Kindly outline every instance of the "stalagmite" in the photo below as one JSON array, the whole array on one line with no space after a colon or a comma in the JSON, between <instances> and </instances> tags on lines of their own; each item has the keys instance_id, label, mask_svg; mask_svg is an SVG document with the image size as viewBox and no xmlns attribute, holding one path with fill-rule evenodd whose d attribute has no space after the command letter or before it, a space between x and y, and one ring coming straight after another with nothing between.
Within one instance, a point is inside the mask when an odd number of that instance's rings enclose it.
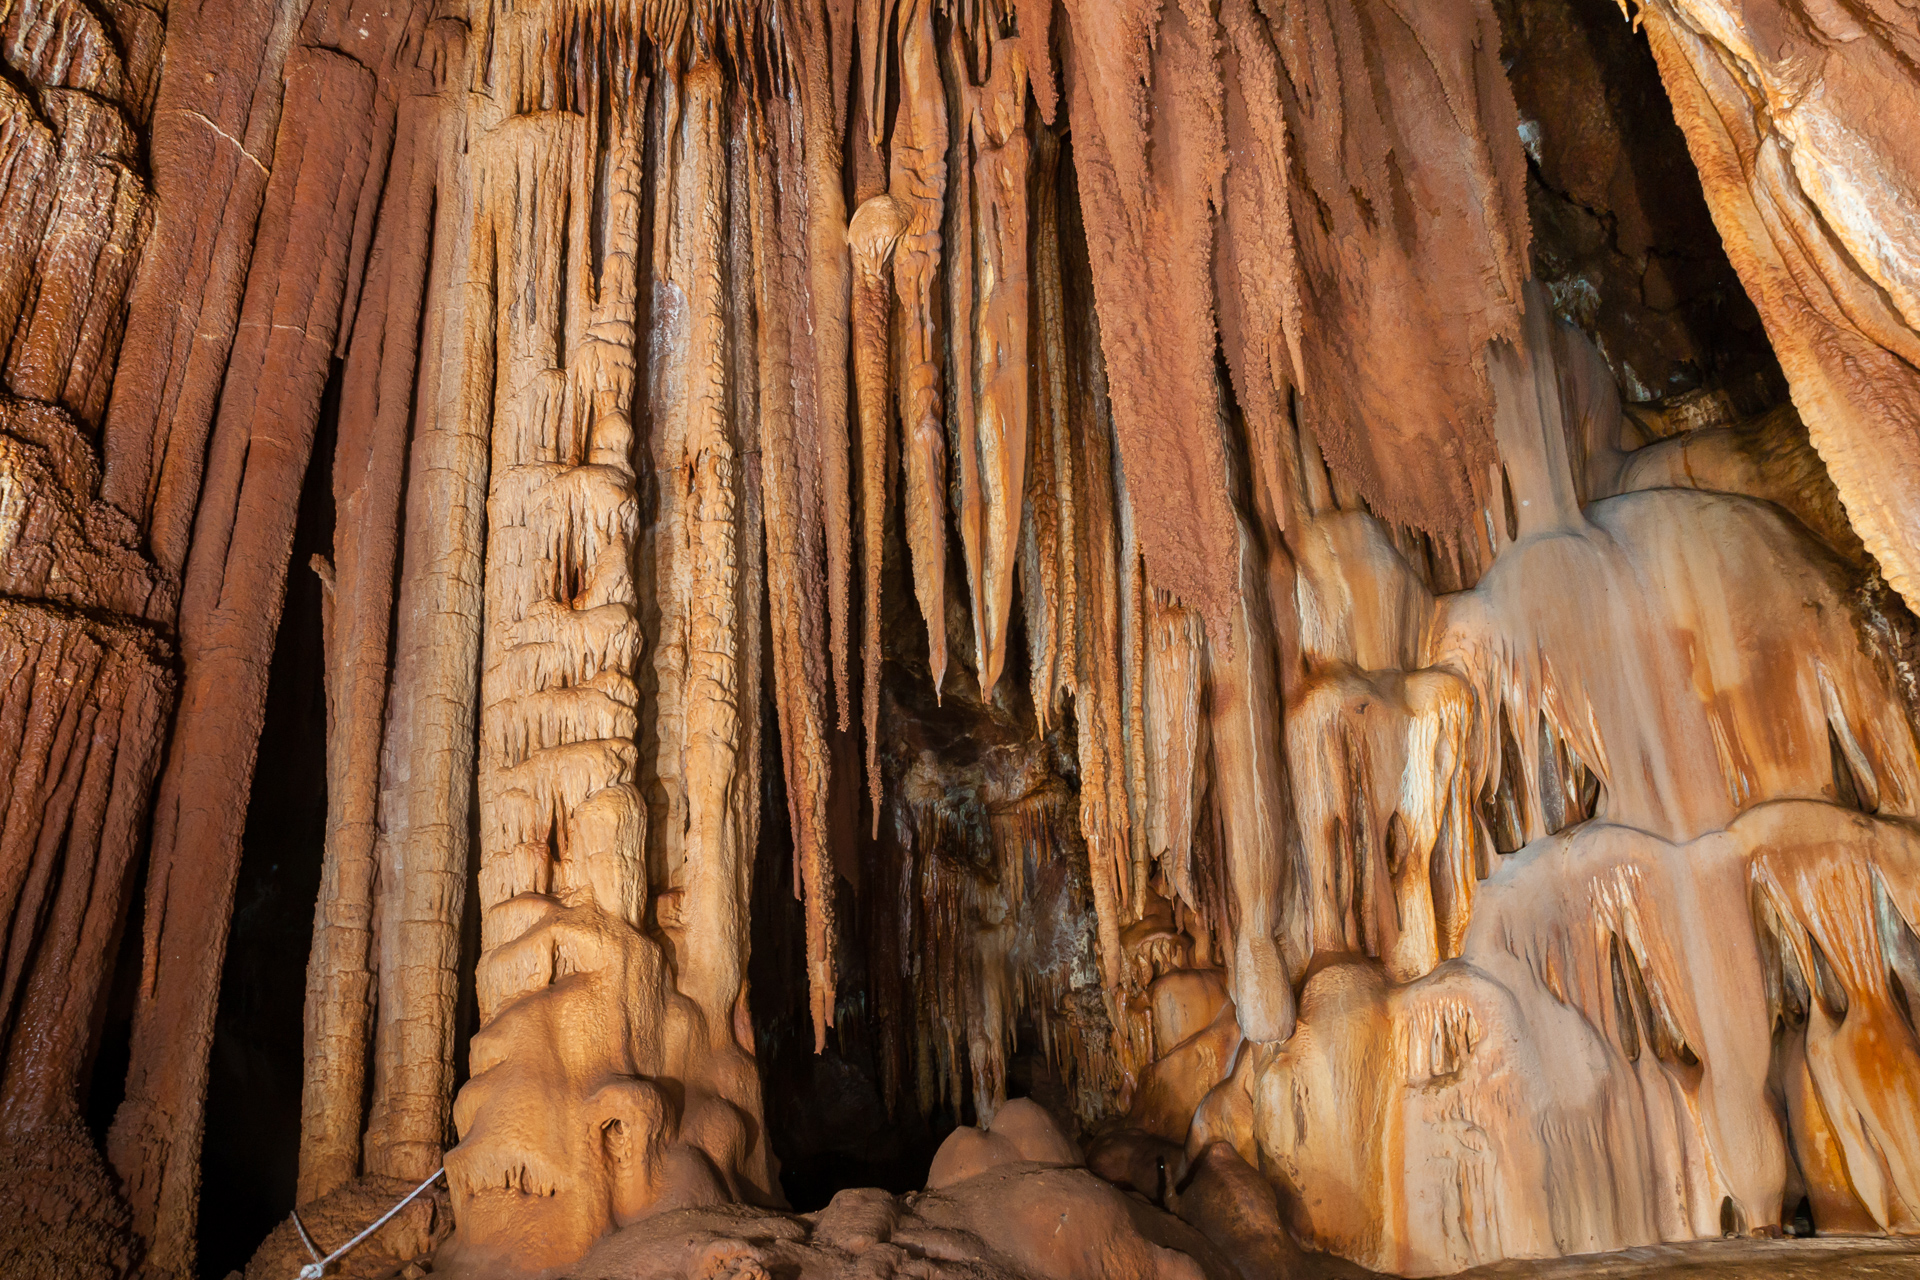
<instances>
[{"instance_id":1,"label":"stalagmite","mask_svg":"<svg viewBox=\"0 0 1920 1280\"><path fill-rule=\"evenodd\" d=\"M511 296L536 282L577 302L510 328L498 375L506 390L499 403L489 510L489 633L483 655L481 801L486 811L481 850L482 944L487 953L510 943L527 894L590 901L615 918L637 924L643 907L641 803L632 779L636 697L631 674L639 649L629 562L636 518L631 453L633 275L639 204L638 139L630 87L610 77L595 87L609 95L617 130L608 171L611 247L595 279L573 202L539 200L543 188L561 189L579 180L584 148L577 136L544 137L534 121L502 123L493 131L484 199L498 207L559 205L559 217L545 223L494 225ZM488 1018L519 989L482 987L480 1006Z\"/></svg>"},{"instance_id":2,"label":"stalagmite","mask_svg":"<svg viewBox=\"0 0 1920 1280\"><path fill-rule=\"evenodd\" d=\"M481 682L482 950L475 979L483 1025L474 1042L474 1075L453 1106L461 1142L446 1158L458 1226L445 1258L454 1272L529 1271L574 1260L602 1233L709 1188L759 1199L769 1195L766 1151L745 1120L760 1104L740 1020L745 961L746 853L756 827L731 796L756 784L738 699L758 700L757 661L758 584L739 556L761 538L756 503L733 439L740 396L725 362L743 299L725 292L727 254L751 251L752 234L723 234L730 192L754 199L747 177L729 178L727 104L714 54L697 48L690 66L663 65L659 88L618 52L587 68L572 92L604 96L609 163L598 172L608 215L596 240L587 203L541 196L585 186L593 166L580 116L564 112L499 116L485 124L476 185L509 299L555 295L564 305L502 316L488 548L489 625ZM678 341L657 353L651 464L667 490L643 554L659 597L652 665L659 717L654 765L666 794L658 861L651 860L636 733L642 639L634 565L640 516L635 467L636 324L648 180L674 210L651 254L661 308ZM506 57L540 57L542 32L520 28L505 43ZM649 175L644 142L650 122L673 156ZM512 216L529 202L558 216L530 221ZM603 1035L563 1035L583 1018ZM683 1082L667 1094L652 1079Z\"/></svg>"}]
</instances>

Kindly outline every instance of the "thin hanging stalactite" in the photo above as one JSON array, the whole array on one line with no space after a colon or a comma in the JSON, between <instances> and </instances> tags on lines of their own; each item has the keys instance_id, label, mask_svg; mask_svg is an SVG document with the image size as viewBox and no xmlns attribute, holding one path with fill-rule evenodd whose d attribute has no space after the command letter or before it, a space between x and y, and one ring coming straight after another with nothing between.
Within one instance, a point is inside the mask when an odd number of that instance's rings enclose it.
<instances>
[{"instance_id":1,"label":"thin hanging stalactite","mask_svg":"<svg viewBox=\"0 0 1920 1280\"><path fill-rule=\"evenodd\" d=\"M806 903L809 988L814 993L816 961L831 964L824 951L832 935L829 904L812 891L831 869L827 824L826 671L822 610L822 557L815 522L808 518L807 451L800 435L793 369L796 349L790 319L804 282L792 232L798 217L792 201L781 197L774 176L792 162L800 143L791 113L775 105L763 126L767 146L750 151L752 236L759 374L760 448L767 515L765 526L771 653L790 822L794 837L795 887ZM823 1046L833 1002L821 990L810 996L816 1049Z\"/></svg>"},{"instance_id":2,"label":"thin hanging stalactite","mask_svg":"<svg viewBox=\"0 0 1920 1280\"><path fill-rule=\"evenodd\" d=\"M848 406L849 309L853 274L847 244L847 216L841 182L845 76L834 77L834 68L845 68L852 39L851 26L826 7L826 0L800 0L795 61L802 126L804 164L803 199L806 212L806 292L815 383L812 426L818 452L825 540L832 663L838 726L843 732L850 725L852 705L848 682L849 622L853 546Z\"/></svg>"},{"instance_id":3,"label":"thin hanging stalactite","mask_svg":"<svg viewBox=\"0 0 1920 1280\"><path fill-rule=\"evenodd\" d=\"M863 722L866 740L866 769L873 838L879 837L881 778L879 747L881 652L881 582L889 493L891 396L889 379L892 288L889 261L906 225L906 214L891 196L879 194L860 206L849 227L855 267L853 310L855 389L860 426L861 488L861 546L863 566L862 621Z\"/></svg>"},{"instance_id":4,"label":"thin hanging stalactite","mask_svg":"<svg viewBox=\"0 0 1920 1280\"><path fill-rule=\"evenodd\" d=\"M1061 139L1056 131L1043 127L1034 137L1031 188L1033 281L1030 295L1033 332L1029 342L1033 365L1033 416L1025 474L1020 575L1029 650L1029 681L1040 732L1045 735L1073 678L1071 647L1077 626L1078 583L1074 573L1075 492L1067 390L1066 305L1059 222Z\"/></svg>"},{"instance_id":5,"label":"thin hanging stalactite","mask_svg":"<svg viewBox=\"0 0 1920 1280\"><path fill-rule=\"evenodd\" d=\"M971 438L978 455L971 473L980 490L977 550L969 556L979 670L982 689L991 695L1004 662L1026 476L1031 389L1029 359L1029 192L1031 144L1027 131L1028 90L1024 45L1008 37L990 43L990 76L973 97L965 145L971 156L971 192L977 206L973 224L975 257L971 352L975 420Z\"/></svg>"},{"instance_id":6,"label":"thin hanging stalactite","mask_svg":"<svg viewBox=\"0 0 1920 1280\"><path fill-rule=\"evenodd\" d=\"M895 288L901 301L899 398L903 437L901 449L907 534L915 593L926 628L932 683L937 697L943 689L948 660L946 628L946 443L941 372L944 349L935 305L943 256L942 225L947 192L949 127L933 17L933 0L905 0L896 20L899 28L899 106L889 144L890 172L889 193L908 210L909 222L894 256Z\"/></svg>"}]
</instances>

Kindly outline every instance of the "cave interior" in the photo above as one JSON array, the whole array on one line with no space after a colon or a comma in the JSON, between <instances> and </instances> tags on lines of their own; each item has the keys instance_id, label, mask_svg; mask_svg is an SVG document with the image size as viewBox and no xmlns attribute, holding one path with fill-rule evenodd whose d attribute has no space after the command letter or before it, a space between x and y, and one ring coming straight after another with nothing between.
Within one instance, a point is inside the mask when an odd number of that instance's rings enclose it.
<instances>
[{"instance_id":1,"label":"cave interior","mask_svg":"<svg viewBox=\"0 0 1920 1280\"><path fill-rule=\"evenodd\" d=\"M367 1280L919 1278L1221 1280L1459 1275L1889 1275L1920 1267L1920 25L1898 0L207 0L14 0L0 25L0 1045L0 1273L63 1280L287 1280L417 1193L324 1273Z\"/></svg>"}]
</instances>

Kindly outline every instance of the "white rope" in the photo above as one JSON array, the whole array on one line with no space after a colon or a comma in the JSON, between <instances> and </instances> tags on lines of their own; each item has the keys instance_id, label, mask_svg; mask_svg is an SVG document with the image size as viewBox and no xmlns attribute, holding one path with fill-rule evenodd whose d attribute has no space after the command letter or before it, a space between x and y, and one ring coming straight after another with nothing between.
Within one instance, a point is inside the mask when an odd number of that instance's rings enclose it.
<instances>
[{"instance_id":1,"label":"white rope","mask_svg":"<svg viewBox=\"0 0 1920 1280\"><path fill-rule=\"evenodd\" d=\"M321 1260L321 1254L304 1227L296 1208L292 1215L297 1230L304 1246L315 1261Z\"/></svg>"},{"instance_id":2,"label":"white rope","mask_svg":"<svg viewBox=\"0 0 1920 1280\"><path fill-rule=\"evenodd\" d=\"M443 1168L436 1171L386 1213L346 1243L325 1257L321 1256L295 1210L293 1219L302 1241L314 1261L300 1269L297 1280L322 1280L326 1267L342 1257L373 1234L431 1186L444 1172Z\"/></svg>"}]
</instances>

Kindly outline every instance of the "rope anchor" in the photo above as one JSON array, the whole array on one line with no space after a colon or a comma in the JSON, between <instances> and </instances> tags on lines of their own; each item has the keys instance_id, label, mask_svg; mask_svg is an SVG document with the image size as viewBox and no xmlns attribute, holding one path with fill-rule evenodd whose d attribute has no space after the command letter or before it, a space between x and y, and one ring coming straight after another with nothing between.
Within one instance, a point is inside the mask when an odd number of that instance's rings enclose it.
<instances>
[{"instance_id":1,"label":"rope anchor","mask_svg":"<svg viewBox=\"0 0 1920 1280\"><path fill-rule=\"evenodd\" d=\"M440 1168L410 1192L391 1209L339 1248L323 1257L306 1230L297 1210L293 1212L293 1220L302 1241L314 1261L299 1270L298 1280L322 1280L326 1268L367 1239L425 1191L444 1174L444 1168Z\"/></svg>"}]
</instances>

